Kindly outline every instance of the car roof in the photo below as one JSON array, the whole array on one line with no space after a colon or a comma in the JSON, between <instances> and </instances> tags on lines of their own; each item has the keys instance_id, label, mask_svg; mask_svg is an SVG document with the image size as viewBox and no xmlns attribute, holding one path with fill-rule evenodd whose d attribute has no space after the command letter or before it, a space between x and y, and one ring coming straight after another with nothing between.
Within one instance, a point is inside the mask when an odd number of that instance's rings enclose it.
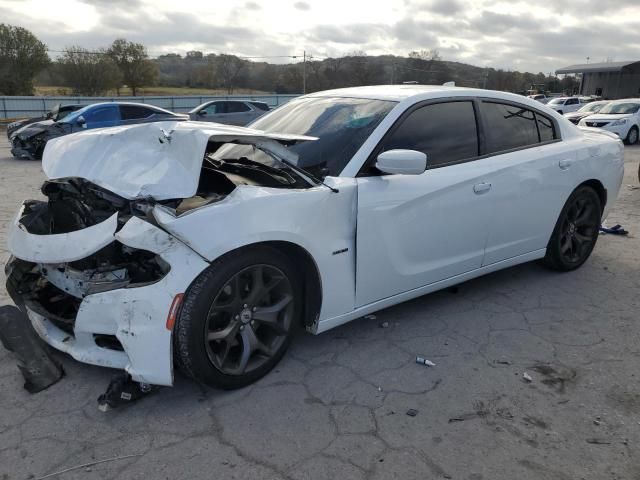
<instances>
[{"instance_id":1,"label":"car roof","mask_svg":"<svg viewBox=\"0 0 640 480\"><path fill-rule=\"evenodd\" d=\"M343 88L312 93L301 98L341 97L346 98L359 98L363 99L395 101L400 103L409 104L432 99L452 97L481 97L514 102L534 108L539 110L543 104L531 98L509 92L443 85L422 85L414 84L404 85L386 85Z\"/></svg>"},{"instance_id":2,"label":"car roof","mask_svg":"<svg viewBox=\"0 0 640 480\"><path fill-rule=\"evenodd\" d=\"M638 103L640 102L640 98L629 98L625 99L621 99L609 101L607 102L617 104L628 103Z\"/></svg>"}]
</instances>

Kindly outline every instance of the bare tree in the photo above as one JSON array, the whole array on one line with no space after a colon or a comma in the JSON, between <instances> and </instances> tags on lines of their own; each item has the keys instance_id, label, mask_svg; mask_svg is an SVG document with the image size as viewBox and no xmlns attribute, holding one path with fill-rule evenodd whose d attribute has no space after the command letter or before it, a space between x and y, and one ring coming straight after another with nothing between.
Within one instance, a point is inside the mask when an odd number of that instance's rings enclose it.
<instances>
[{"instance_id":1,"label":"bare tree","mask_svg":"<svg viewBox=\"0 0 640 480\"><path fill-rule=\"evenodd\" d=\"M215 59L214 63L217 75L222 85L227 91L229 94L233 93L233 89L236 87L236 83L245 66L245 61L233 55L223 54L219 54Z\"/></svg>"},{"instance_id":2,"label":"bare tree","mask_svg":"<svg viewBox=\"0 0 640 480\"><path fill-rule=\"evenodd\" d=\"M62 56L57 62L57 68L66 85L71 87L75 94L94 96L100 95L120 85L121 79L120 71L114 61L106 54L106 50L102 49L97 52L93 52L78 46L66 47Z\"/></svg>"}]
</instances>

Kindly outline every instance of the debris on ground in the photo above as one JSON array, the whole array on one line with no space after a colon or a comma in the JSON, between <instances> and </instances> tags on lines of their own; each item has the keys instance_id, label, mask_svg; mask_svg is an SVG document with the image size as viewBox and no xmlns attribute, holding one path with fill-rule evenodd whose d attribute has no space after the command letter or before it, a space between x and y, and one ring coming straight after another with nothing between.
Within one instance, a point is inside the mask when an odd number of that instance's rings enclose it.
<instances>
[{"instance_id":1,"label":"debris on ground","mask_svg":"<svg viewBox=\"0 0 640 480\"><path fill-rule=\"evenodd\" d=\"M369 315L365 315L364 318L368 320L374 320L378 317L376 315L372 314L367 314Z\"/></svg>"},{"instance_id":2,"label":"debris on ground","mask_svg":"<svg viewBox=\"0 0 640 480\"><path fill-rule=\"evenodd\" d=\"M48 347L35 331L31 323L23 312L15 306L0 306L0 341L7 350L13 353L17 361L17 365L25 380L24 387L29 393L37 393L58 382L64 375L64 371L61 365L50 355Z\"/></svg>"},{"instance_id":3,"label":"debris on ground","mask_svg":"<svg viewBox=\"0 0 640 480\"><path fill-rule=\"evenodd\" d=\"M431 367L435 367L436 365L435 363L425 358L419 356L417 357L416 358L416 363Z\"/></svg>"},{"instance_id":4,"label":"debris on ground","mask_svg":"<svg viewBox=\"0 0 640 480\"><path fill-rule=\"evenodd\" d=\"M132 403L149 394L153 391L157 389L148 384L135 382L128 373L122 373L113 377L107 388L106 392L98 397L98 407L100 411L105 412L123 405Z\"/></svg>"},{"instance_id":5,"label":"debris on ground","mask_svg":"<svg viewBox=\"0 0 640 480\"><path fill-rule=\"evenodd\" d=\"M600 226L599 231L602 233L608 234L623 235L628 235L629 232L623 228L620 224L616 224L615 226L611 227L606 227L604 224Z\"/></svg>"},{"instance_id":6,"label":"debris on ground","mask_svg":"<svg viewBox=\"0 0 640 480\"><path fill-rule=\"evenodd\" d=\"M508 360L504 360L500 359L502 360L495 360L496 365L497 364L504 365L511 365L512 363L512 362Z\"/></svg>"},{"instance_id":7,"label":"debris on ground","mask_svg":"<svg viewBox=\"0 0 640 480\"><path fill-rule=\"evenodd\" d=\"M385 321L381 323L380 323L379 327L382 328L388 328L389 326L389 322Z\"/></svg>"},{"instance_id":8,"label":"debris on ground","mask_svg":"<svg viewBox=\"0 0 640 480\"><path fill-rule=\"evenodd\" d=\"M90 471L89 467L100 464L108 462L121 460L130 458L139 457L144 455L142 452L137 454L133 454L121 456L114 457L101 460L95 461L72 467L39 477L35 480L41 480L61 475L61 474L84 468L88 470L85 471Z\"/></svg>"},{"instance_id":9,"label":"debris on ground","mask_svg":"<svg viewBox=\"0 0 640 480\"><path fill-rule=\"evenodd\" d=\"M532 377L526 372L523 373L523 378L525 382L530 383L533 381Z\"/></svg>"},{"instance_id":10,"label":"debris on ground","mask_svg":"<svg viewBox=\"0 0 640 480\"><path fill-rule=\"evenodd\" d=\"M587 437L586 442L590 444L601 445L607 445L611 444L611 442L603 439L595 438L588 438Z\"/></svg>"},{"instance_id":11,"label":"debris on ground","mask_svg":"<svg viewBox=\"0 0 640 480\"><path fill-rule=\"evenodd\" d=\"M417 416L418 412L418 410L414 409L409 409L408 411L407 409L406 415L413 417Z\"/></svg>"}]
</instances>

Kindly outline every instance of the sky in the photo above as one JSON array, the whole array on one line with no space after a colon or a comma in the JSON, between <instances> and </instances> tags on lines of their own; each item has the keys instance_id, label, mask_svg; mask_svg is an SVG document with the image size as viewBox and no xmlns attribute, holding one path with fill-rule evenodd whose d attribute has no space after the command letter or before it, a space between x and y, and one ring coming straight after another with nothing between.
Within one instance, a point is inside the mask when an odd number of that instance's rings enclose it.
<instances>
[{"instance_id":1,"label":"sky","mask_svg":"<svg viewBox=\"0 0 640 480\"><path fill-rule=\"evenodd\" d=\"M255 59L279 63L300 61L279 56L301 56L303 51L317 59L359 51L371 55L389 54L406 55L412 50L437 49L444 60L459 61L483 67L548 73L567 65L603 61L640 60L640 0L515 0L509 1L463 0L118 0L0 0L0 22L28 28L53 51L70 46L80 46L91 49L107 46L117 37L145 44L151 56L197 50L207 53L229 53L249 57L274 57Z\"/></svg>"}]
</instances>

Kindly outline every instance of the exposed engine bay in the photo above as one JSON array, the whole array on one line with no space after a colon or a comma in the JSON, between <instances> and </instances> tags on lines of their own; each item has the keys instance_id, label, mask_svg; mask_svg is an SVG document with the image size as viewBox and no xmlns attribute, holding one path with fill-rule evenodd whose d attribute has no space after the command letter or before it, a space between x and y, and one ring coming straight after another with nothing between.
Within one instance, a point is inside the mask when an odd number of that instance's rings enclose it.
<instances>
[{"instance_id":1,"label":"exposed engine bay","mask_svg":"<svg viewBox=\"0 0 640 480\"><path fill-rule=\"evenodd\" d=\"M44 236L66 234L98 225L117 213L116 233L134 216L158 226L150 211L158 203L179 216L197 208L222 200L239 185L249 185L288 188L299 188L309 186L295 172L277 168L242 157L235 159L217 159L214 155L222 143L210 142L204 157L196 194L189 198L156 201L152 198L126 199L82 178L65 178L46 181L41 189L48 201L29 200L25 203L19 223L31 234ZM88 257L65 263L35 263L14 258L6 267L10 291L33 310L55 322L59 328L71 333L81 300L88 295L120 288L139 286L155 282L167 274L171 267L159 256L149 251L132 248L117 241L113 241Z\"/></svg>"}]
</instances>

